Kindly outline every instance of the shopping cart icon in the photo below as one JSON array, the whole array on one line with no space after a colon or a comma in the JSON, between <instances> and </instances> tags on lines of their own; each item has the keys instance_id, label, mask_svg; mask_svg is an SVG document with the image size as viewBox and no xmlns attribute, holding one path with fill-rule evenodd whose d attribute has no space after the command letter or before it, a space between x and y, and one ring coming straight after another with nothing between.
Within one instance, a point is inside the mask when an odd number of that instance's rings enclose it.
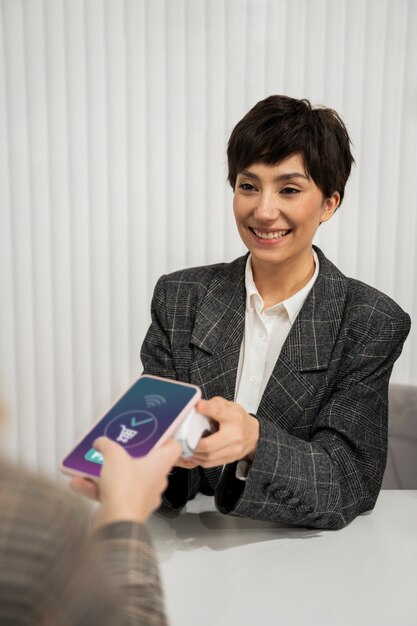
<instances>
[{"instance_id":1,"label":"shopping cart icon","mask_svg":"<svg viewBox=\"0 0 417 626\"><path fill-rule=\"evenodd\" d=\"M139 449L139 446L149 441L156 434L158 427L158 421L154 414L148 411L140 409L134 409L115 415L106 426L103 434L111 439L120 443L127 449Z\"/></svg>"},{"instance_id":2,"label":"shopping cart icon","mask_svg":"<svg viewBox=\"0 0 417 626\"><path fill-rule=\"evenodd\" d=\"M120 442L124 444L128 443L130 440L138 434L136 430L130 429L125 426L126 425L120 424L121 430L121 431L119 435L115 441Z\"/></svg>"}]
</instances>

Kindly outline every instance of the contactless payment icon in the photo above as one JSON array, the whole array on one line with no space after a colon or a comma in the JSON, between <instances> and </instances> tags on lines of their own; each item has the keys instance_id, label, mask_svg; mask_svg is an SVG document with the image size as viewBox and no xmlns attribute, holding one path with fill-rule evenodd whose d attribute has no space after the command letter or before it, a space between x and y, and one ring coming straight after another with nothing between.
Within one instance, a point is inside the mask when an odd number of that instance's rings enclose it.
<instances>
[{"instance_id":1,"label":"contactless payment icon","mask_svg":"<svg viewBox=\"0 0 417 626\"><path fill-rule=\"evenodd\" d=\"M151 412L143 410L135 410L122 413L113 418L107 426L105 430L104 435L116 441L121 444L126 448L131 448L144 443L150 439L156 431L158 424L156 417Z\"/></svg>"},{"instance_id":2,"label":"contactless payment icon","mask_svg":"<svg viewBox=\"0 0 417 626\"><path fill-rule=\"evenodd\" d=\"M103 455L99 452L93 448L91 448L85 455L85 459L91 462L93 462L99 464L103 464Z\"/></svg>"}]
</instances>

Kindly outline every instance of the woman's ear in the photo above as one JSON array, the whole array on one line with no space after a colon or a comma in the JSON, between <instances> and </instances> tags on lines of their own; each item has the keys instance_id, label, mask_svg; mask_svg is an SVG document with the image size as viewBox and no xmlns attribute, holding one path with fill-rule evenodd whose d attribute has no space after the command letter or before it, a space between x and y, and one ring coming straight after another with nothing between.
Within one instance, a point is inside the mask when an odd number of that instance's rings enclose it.
<instances>
[{"instance_id":1,"label":"woman's ear","mask_svg":"<svg viewBox=\"0 0 417 626\"><path fill-rule=\"evenodd\" d=\"M339 192L335 191L329 198L325 198L323 204L324 211L321 217L320 223L328 221L333 216L337 209L340 204L340 196Z\"/></svg>"}]
</instances>

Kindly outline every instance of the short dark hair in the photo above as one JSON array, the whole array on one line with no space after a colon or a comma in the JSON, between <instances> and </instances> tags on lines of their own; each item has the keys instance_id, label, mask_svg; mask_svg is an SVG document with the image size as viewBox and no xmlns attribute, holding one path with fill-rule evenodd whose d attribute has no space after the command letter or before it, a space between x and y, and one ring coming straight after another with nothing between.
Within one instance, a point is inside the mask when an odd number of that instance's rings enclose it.
<instances>
[{"instance_id":1,"label":"short dark hair","mask_svg":"<svg viewBox=\"0 0 417 626\"><path fill-rule=\"evenodd\" d=\"M306 172L320 189L326 198L330 197L335 191L339 192L341 201L344 195L344 189L354 161L350 148L351 142L345 124L334 110L321 106L313 107L308 99L297 99L281 95L272 95L259 102L240 120L231 133L227 148L228 164L228 180L234 190L238 174L252 163L259 162L273 166L293 154L298 153L302 155Z\"/></svg>"}]
</instances>

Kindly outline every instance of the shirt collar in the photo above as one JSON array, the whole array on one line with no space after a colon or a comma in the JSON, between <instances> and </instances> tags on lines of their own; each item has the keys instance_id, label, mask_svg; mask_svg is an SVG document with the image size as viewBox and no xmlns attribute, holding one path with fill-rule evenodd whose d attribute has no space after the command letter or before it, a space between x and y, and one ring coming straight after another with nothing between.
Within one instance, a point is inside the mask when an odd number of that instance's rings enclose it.
<instances>
[{"instance_id":1,"label":"shirt collar","mask_svg":"<svg viewBox=\"0 0 417 626\"><path fill-rule=\"evenodd\" d=\"M315 264L315 270L313 275L309 281L304 287L287 299L268 308L268 311L275 311L279 312L284 307L288 315L291 325L293 324L303 305L317 278L319 271L319 261L317 255L313 247L312 252ZM249 254L246 264L245 273L246 301L246 306L250 308L251 300L253 300L256 308L262 311L263 305L263 301L254 282L251 264L251 254Z\"/></svg>"}]
</instances>

